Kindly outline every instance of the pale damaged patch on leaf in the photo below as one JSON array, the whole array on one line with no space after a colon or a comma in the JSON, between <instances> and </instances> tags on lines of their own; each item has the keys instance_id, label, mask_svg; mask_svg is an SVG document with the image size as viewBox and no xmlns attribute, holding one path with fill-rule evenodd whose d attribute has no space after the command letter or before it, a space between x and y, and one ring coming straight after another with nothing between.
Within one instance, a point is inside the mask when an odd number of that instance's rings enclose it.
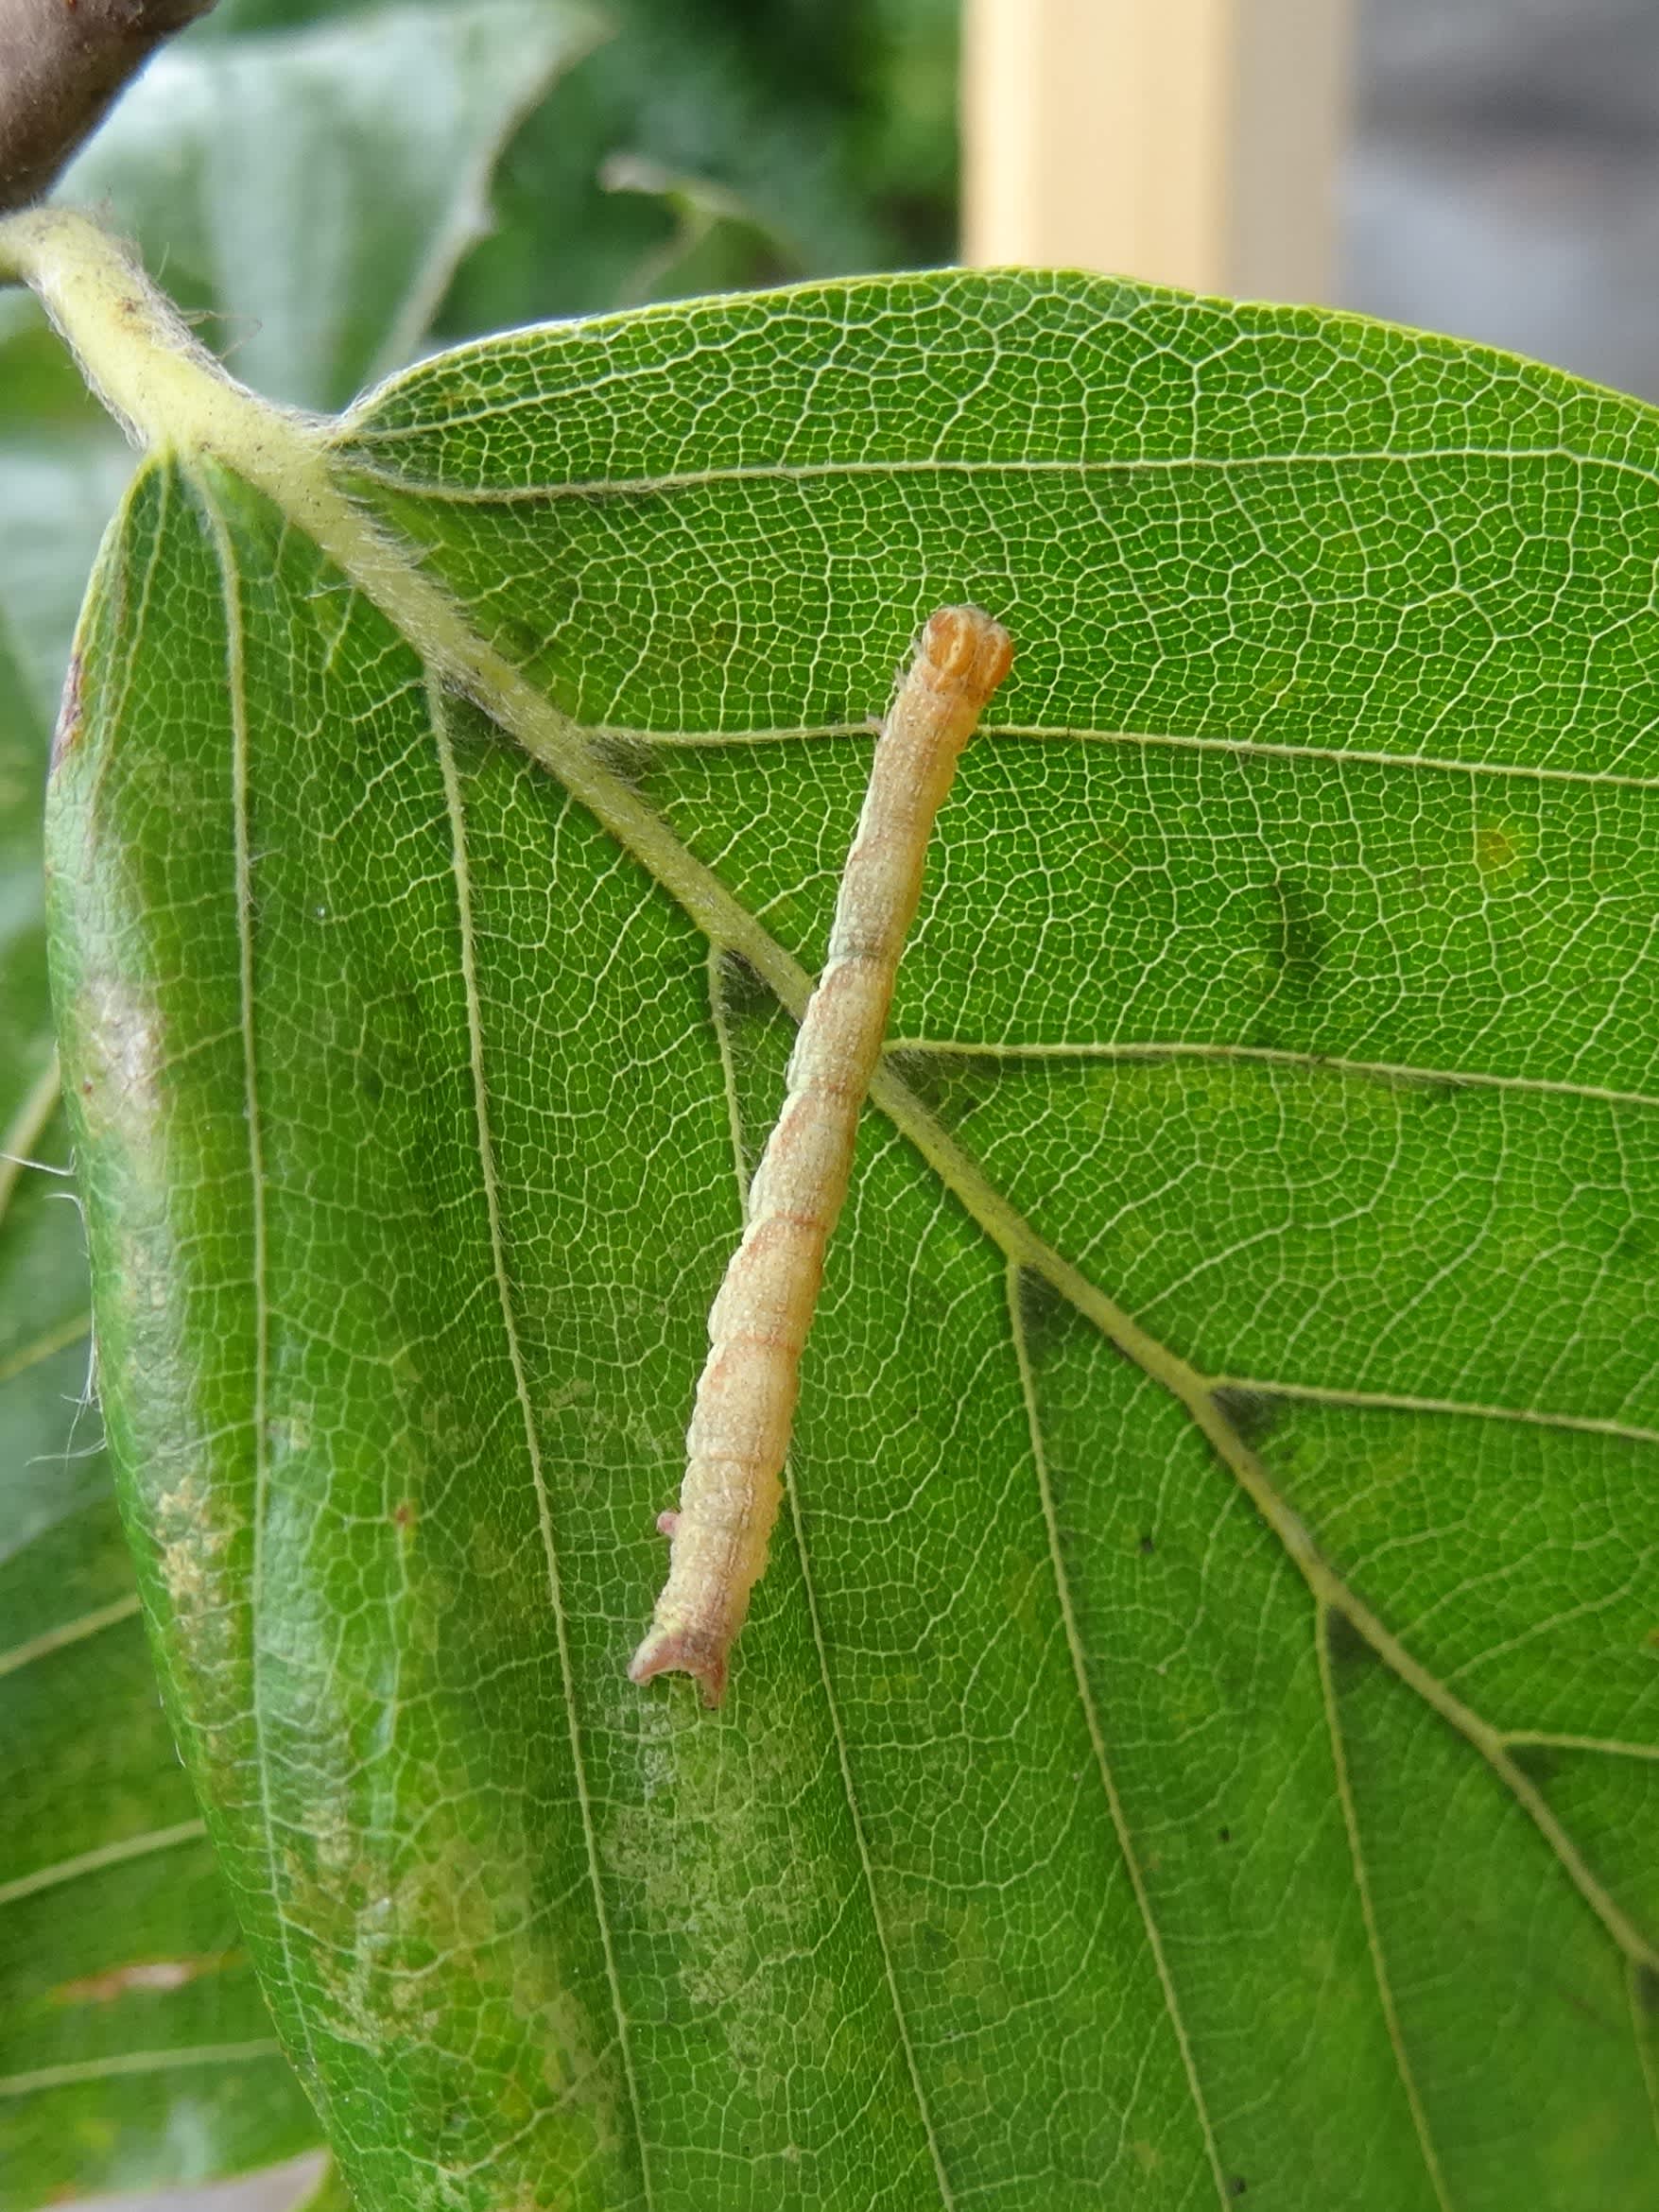
<instances>
[{"instance_id":1,"label":"pale damaged patch on leaf","mask_svg":"<svg viewBox=\"0 0 1659 2212\"><path fill-rule=\"evenodd\" d=\"M224 1587L225 1558L231 1547L233 1532L212 1523L206 1481L200 1476L188 1472L175 1488L160 1493L156 1500L155 1526L162 1580L173 1610L184 1621L220 1614L228 1596Z\"/></svg>"},{"instance_id":2,"label":"pale damaged patch on leaf","mask_svg":"<svg viewBox=\"0 0 1659 2212\"><path fill-rule=\"evenodd\" d=\"M158 1010L119 976L91 974L83 980L84 1032L79 1053L81 1111L90 1131L130 1115L153 1120L160 1104L160 1078L164 1056L164 1020Z\"/></svg>"}]
</instances>

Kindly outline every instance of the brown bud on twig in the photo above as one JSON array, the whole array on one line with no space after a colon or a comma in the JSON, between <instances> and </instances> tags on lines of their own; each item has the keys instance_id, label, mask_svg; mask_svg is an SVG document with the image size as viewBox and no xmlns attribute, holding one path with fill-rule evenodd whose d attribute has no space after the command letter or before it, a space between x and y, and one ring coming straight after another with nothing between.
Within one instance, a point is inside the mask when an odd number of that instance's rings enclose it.
<instances>
[{"instance_id":1,"label":"brown bud on twig","mask_svg":"<svg viewBox=\"0 0 1659 2212\"><path fill-rule=\"evenodd\" d=\"M119 92L162 43L209 9L214 0L0 0L0 213L41 199L84 140L92 133Z\"/></svg>"}]
</instances>

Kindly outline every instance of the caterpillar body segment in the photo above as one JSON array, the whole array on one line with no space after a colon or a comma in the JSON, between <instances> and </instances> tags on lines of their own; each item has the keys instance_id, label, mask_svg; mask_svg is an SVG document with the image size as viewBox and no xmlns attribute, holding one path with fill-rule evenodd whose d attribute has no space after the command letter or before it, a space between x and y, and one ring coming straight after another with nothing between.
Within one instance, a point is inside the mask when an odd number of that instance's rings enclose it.
<instances>
[{"instance_id":1,"label":"caterpillar body segment","mask_svg":"<svg viewBox=\"0 0 1659 2212\"><path fill-rule=\"evenodd\" d=\"M657 1526L670 1540L669 1570L649 1628L628 1670L637 1684L674 1669L697 1676L707 1706L721 1702L732 1646L767 1562L798 1394L800 1358L814 1313L827 1245L848 1190L859 1111L879 1056L904 942L919 903L929 834L965 744L1011 664L1013 642L1004 628L976 607L943 607L927 619L881 729L860 819L839 888L824 970L806 1007L788 1066L786 1099L751 1187L748 1223L710 1312L710 1345L687 1436L687 1462L678 1511L662 1513Z\"/></svg>"}]
</instances>

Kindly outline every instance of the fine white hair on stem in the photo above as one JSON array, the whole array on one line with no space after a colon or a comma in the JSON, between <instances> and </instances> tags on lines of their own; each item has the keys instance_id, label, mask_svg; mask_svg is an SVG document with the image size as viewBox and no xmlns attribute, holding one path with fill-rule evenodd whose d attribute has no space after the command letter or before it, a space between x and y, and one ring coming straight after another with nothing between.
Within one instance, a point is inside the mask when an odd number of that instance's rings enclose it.
<instances>
[{"instance_id":1,"label":"fine white hair on stem","mask_svg":"<svg viewBox=\"0 0 1659 2212\"><path fill-rule=\"evenodd\" d=\"M664 1671L684 1670L700 1680L705 1704L717 1705L725 1688L729 1651L766 1564L798 1391L800 1357L814 1315L826 1247L848 1189L858 1115L880 1052L903 943L918 905L931 825L952 782L960 752L1011 664L1013 643L1004 627L972 605L939 609L926 621L881 729L862 812L839 888L825 967L805 1010L788 1066L786 1099L751 1186L748 1224L709 1314L710 1344L687 1436L687 1466L678 1509L659 1515L658 1529L670 1539L670 1567L648 1631L628 1670L640 1685Z\"/></svg>"}]
</instances>

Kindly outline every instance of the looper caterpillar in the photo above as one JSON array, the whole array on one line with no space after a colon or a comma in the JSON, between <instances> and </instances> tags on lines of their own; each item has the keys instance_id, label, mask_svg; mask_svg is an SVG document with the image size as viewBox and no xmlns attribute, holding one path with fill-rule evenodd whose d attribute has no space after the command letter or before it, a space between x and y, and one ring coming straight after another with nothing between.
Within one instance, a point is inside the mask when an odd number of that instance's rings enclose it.
<instances>
[{"instance_id":1,"label":"looper caterpillar","mask_svg":"<svg viewBox=\"0 0 1659 2212\"><path fill-rule=\"evenodd\" d=\"M798 1392L800 1357L813 1318L826 1247L848 1190L857 1117L882 1046L901 951L919 901L928 837L963 747L1012 662L1010 633L975 606L953 606L929 616L882 726L864 804L838 894L826 965L806 1008L787 1069L786 1099L752 1184L748 1222L709 1315L710 1344L687 1436L688 1462L678 1511L664 1512L657 1526L670 1540L669 1574L628 1673L641 1685L663 1671L684 1670L700 1679L705 1705L717 1705L725 1688L729 1650L747 1614L752 1586L765 1569Z\"/></svg>"}]
</instances>

